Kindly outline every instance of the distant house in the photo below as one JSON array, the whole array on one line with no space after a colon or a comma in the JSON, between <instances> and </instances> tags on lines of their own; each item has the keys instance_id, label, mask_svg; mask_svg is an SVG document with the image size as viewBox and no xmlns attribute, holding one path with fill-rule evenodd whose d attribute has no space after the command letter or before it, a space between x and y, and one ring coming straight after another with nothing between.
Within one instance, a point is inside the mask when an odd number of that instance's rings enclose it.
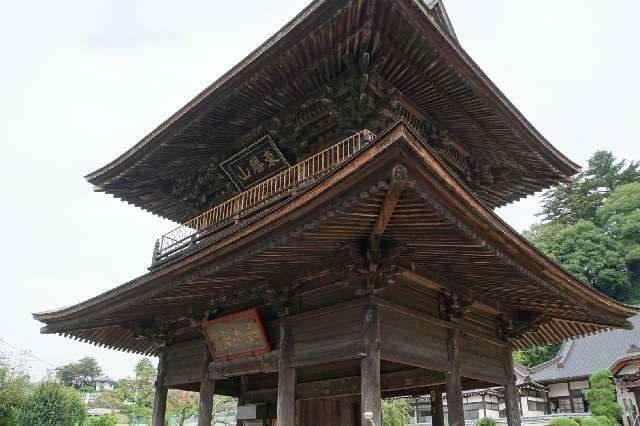
<instances>
[{"instance_id":1,"label":"distant house","mask_svg":"<svg viewBox=\"0 0 640 426\"><path fill-rule=\"evenodd\" d=\"M114 390L116 382L110 378L105 376L97 378L94 382L94 384L96 392L102 392Z\"/></svg>"},{"instance_id":2,"label":"distant house","mask_svg":"<svg viewBox=\"0 0 640 426\"><path fill-rule=\"evenodd\" d=\"M91 416L97 416L106 413L114 413L113 409L100 406L99 397L101 393L113 390L115 387L116 382L108 377L99 377L92 382L95 391L81 393L81 400L90 408L87 413Z\"/></svg>"},{"instance_id":3,"label":"distant house","mask_svg":"<svg viewBox=\"0 0 640 426\"><path fill-rule=\"evenodd\" d=\"M515 363L521 415L525 423L527 418L538 418L545 415L580 414L588 412L588 405L585 399L585 393L589 388L589 378L592 373L601 369L609 369L614 377L618 401L625 411L623 418L624 426L640 426L640 411L638 407L640 403L640 315L631 318L633 330L613 330L563 342L557 356L551 360L530 369ZM491 388L464 392L464 404L465 420L469 422L482 417L505 418L505 409L502 388ZM431 409L429 395L415 398L406 398L410 406L410 425L431 425ZM443 400L444 411L446 411L446 396Z\"/></svg>"},{"instance_id":4,"label":"distant house","mask_svg":"<svg viewBox=\"0 0 640 426\"><path fill-rule=\"evenodd\" d=\"M470 422L482 418L505 418L505 404L502 387L464 391L463 396L465 421ZM544 386L532 380L526 368L516 364L515 368L517 379L517 388L520 396L519 400L520 410L523 417L541 416L548 412L547 398L547 391ZM432 425L430 396L407 398L409 406L410 425ZM443 411L447 413L447 402L446 395L443 395Z\"/></svg>"},{"instance_id":5,"label":"distant house","mask_svg":"<svg viewBox=\"0 0 640 426\"><path fill-rule=\"evenodd\" d=\"M589 375L600 369L609 369L614 376L618 393L618 400L625 409L625 424L638 425L637 416L640 399L640 323L640 316L631 317L634 328L630 330L614 330L572 340L565 341L561 346L558 357L528 370L531 379L546 386L548 390L549 408L550 413L581 413L589 410L584 395L589 386Z\"/></svg>"}]
</instances>

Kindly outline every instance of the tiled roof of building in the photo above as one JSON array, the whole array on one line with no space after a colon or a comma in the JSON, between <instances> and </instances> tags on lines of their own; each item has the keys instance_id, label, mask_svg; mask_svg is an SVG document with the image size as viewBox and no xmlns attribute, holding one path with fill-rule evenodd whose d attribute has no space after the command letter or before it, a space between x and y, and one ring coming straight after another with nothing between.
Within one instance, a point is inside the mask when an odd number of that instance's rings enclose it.
<instances>
[{"instance_id":1,"label":"tiled roof of building","mask_svg":"<svg viewBox=\"0 0 640 426\"><path fill-rule=\"evenodd\" d=\"M572 340L568 340L563 343L557 357L547 362L531 368L530 375L533 380L540 382L560 381L573 378L587 377L597 370L610 367L616 360L625 355L632 345L640 346L640 314L629 319L635 327L631 330L612 330Z\"/></svg>"}]
</instances>

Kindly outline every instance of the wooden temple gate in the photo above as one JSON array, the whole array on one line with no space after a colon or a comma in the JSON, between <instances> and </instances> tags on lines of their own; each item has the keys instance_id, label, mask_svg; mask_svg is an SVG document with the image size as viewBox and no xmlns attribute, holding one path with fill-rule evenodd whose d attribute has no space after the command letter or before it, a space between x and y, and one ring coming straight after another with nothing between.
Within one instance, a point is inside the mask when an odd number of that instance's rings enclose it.
<instances>
[{"instance_id":1,"label":"wooden temple gate","mask_svg":"<svg viewBox=\"0 0 640 426\"><path fill-rule=\"evenodd\" d=\"M460 47L441 0L316 0L268 41L122 156L86 177L94 187L182 225L162 236L155 245L150 272L100 295L67 308L34 314L44 324L43 333L54 333L114 349L160 357L152 425L164 425L168 388L200 392L199 425L211 425L214 393L237 397L243 409L238 425L319 426L380 426L382 397L432 394L433 425L444 425L443 393L450 426L464 425L462 390L504 385L506 418L511 426L520 424L511 350L615 328L628 328L637 308L620 304L589 288L544 256L493 213L493 209L569 179L579 168L539 135Z\"/></svg>"}]
</instances>

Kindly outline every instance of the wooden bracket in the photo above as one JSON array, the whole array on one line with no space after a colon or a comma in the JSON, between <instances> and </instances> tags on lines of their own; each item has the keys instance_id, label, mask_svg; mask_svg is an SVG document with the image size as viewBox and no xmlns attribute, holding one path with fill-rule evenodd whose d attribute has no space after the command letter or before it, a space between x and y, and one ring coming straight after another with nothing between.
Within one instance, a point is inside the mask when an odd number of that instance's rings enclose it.
<instances>
[{"instance_id":1,"label":"wooden bracket","mask_svg":"<svg viewBox=\"0 0 640 426\"><path fill-rule=\"evenodd\" d=\"M376 274L375 274L379 267L383 257L381 251L381 241L385 230L391 218L407 182L407 168L399 164L393 168L389 187L377 218L370 235L368 243L367 258L369 265L368 269L367 290L371 291L375 288Z\"/></svg>"},{"instance_id":2,"label":"wooden bracket","mask_svg":"<svg viewBox=\"0 0 640 426\"><path fill-rule=\"evenodd\" d=\"M439 313L441 318L448 321L454 321L462 319L466 311L470 309L473 304L473 300L469 297L466 297L456 293L446 292L439 295Z\"/></svg>"}]
</instances>

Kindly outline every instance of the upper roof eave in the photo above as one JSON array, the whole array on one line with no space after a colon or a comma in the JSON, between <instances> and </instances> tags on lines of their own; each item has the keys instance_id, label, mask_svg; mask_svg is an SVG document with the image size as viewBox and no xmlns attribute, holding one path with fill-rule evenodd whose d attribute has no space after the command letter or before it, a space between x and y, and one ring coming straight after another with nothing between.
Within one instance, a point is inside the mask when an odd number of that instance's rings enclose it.
<instances>
[{"instance_id":1,"label":"upper roof eave","mask_svg":"<svg viewBox=\"0 0 640 426\"><path fill-rule=\"evenodd\" d=\"M450 173L446 167L441 165L442 169L440 173L446 173L450 184L458 186L457 190L474 200L473 205L469 208L483 210L478 212L487 220L491 220L509 242L508 244L519 247L537 257L537 261L546 268L555 267L554 276L561 283L574 295L578 294L584 300L592 300L606 306L608 311L626 317L640 313L638 307L622 304L583 284L551 261L516 232L493 212L485 207L464 185L456 176ZM62 309L42 312L33 314L34 319L45 323L61 321L81 314L103 304L107 304L116 297L127 297L132 291L142 291L146 288L154 287L157 282L165 279L185 268L195 261L202 261L203 255L197 252L174 264L170 265L165 268L150 272L93 298L75 305ZM419 140L419 138L410 127L400 122L376 139L381 140L388 135L393 135L395 131ZM348 174L355 173L360 169L351 166L353 159L341 167L345 168L350 167ZM274 221L278 219L278 210L270 220ZM429 150L429 148L421 144L422 148ZM266 225L270 222L260 222ZM374 147L375 142L369 146Z\"/></svg>"},{"instance_id":2,"label":"upper roof eave","mask_svg":"<svg viewBox=\"0 0 640 426\"><path fill-rule=\"evenodd\" d=\"M305 30L305 26L315 16L332 11L331 4L337 7L342 3L331 0L315 0L277 32L224 75L218 79L131 148L106 165L86 175L85 178L98 189L120 176L128 169L149 155L168 138L197 117L202 107L217 96L239 84L250 75L257 63L267 60L280 48L299 37L296 33ZM542 148L542 154L558 168L562 169L567 176L576 173L582 168L560 152L536 130L468 55L454 37L441 28L427 11L423 0L389 0L396 2L405 8L416 24L429 33L450 60L457 64L478 92L488 97L507 119L526 137Z\"/></svg>"}]
</instances>

